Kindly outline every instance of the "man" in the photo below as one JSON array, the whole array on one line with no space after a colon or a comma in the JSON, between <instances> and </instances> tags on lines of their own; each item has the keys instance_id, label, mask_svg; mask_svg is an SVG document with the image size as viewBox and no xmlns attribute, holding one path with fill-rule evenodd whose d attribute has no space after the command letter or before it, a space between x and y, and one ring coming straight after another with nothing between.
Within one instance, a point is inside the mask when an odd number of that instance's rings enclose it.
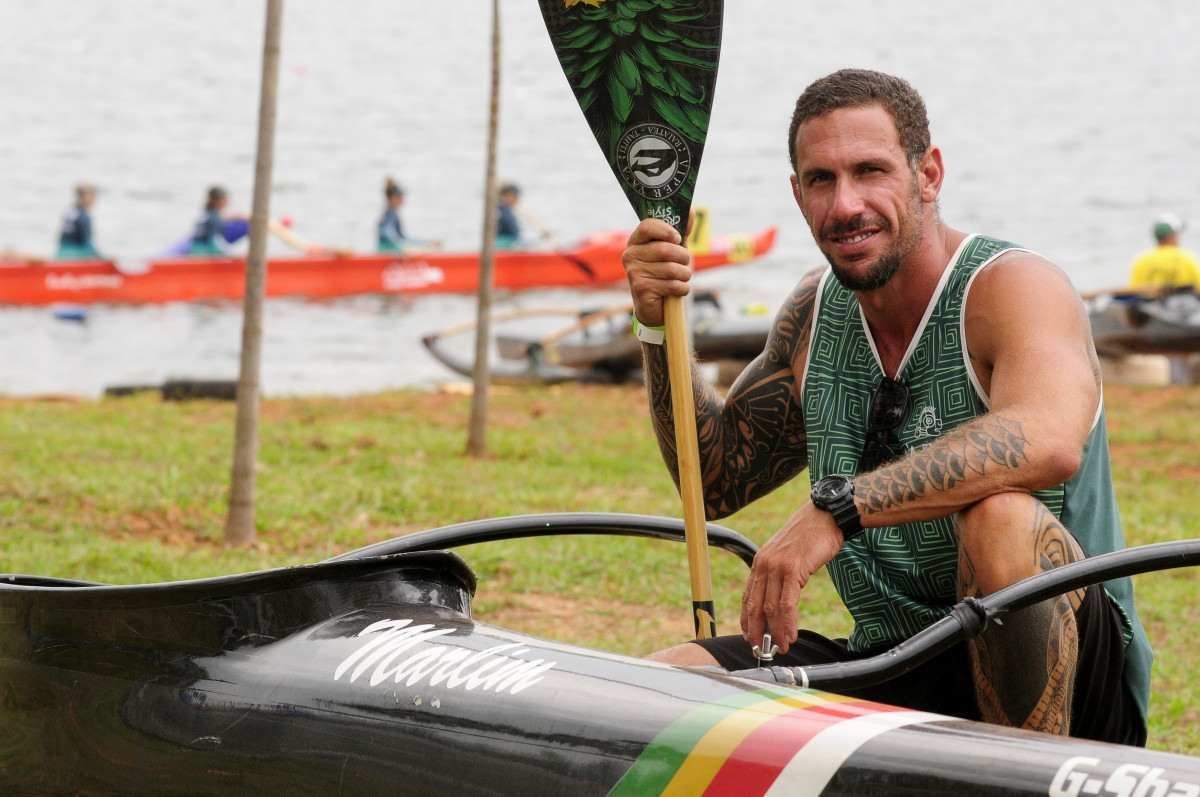
<instances>
[{"instance_id":1,"label":"man","mask_svg":"<svg viewBox=\"0 0 1200 797\"><path fill-rule=\"evenodd\" d=\"M90 211L95 199L95 188L89 184L80 184L75 187L75 203L63 218L56 257L60 259L92 259L101 257L93 242L93 229Z\"/></svg>"},{"instance_id":2,"label":"man","mask_svg":"<svg viewBox=\"0 0 1200 797\"><path fill-rule=\"evenodd\" d=\"M775 663L794 666L859 658L890 647L945 615L964 596L985 594L1060 564L1123 546L1109 471L1097 362L1086 316L1069 281L1052 263L1024 249L954 229L940 220L937 202L944 174L941 152L930 144L924 104L913 88L897 77L845 69L814 82L798 100L789 135L793 195L830 267L802 278L776 318L766 349L739 378L724 401L698 379L696 401L707 514L727 516L808 468L815 489L756 556L741 607L742 636L679 645L655 656L666 662L740 669L755 666L751 648L769 631L785 653ZM1150 652L1134 609L1130 583L1123 580L1066 595L1023 610L906 676L857 695L990 722L1134 744L1144 744ZM652 416L663 455L674 472L675 455L665 351L651 326L662 324L662 299L687 293L691 258L670 226L648 219L633 233L624 257L644 350ZM810 575L825 564L856 625L848 642L797 630L796 602Z\"/></svg>"},{"instance_id":3,"label":"man","mask_svg":"<svg viewBox=\"0 0 1200 797\"><path fill-rule=\"evenodd\" d=\"M537 219L520 207L520 189L515 183L505 183L498 189L496 244L498 248L507 249L525 248L533 245L533 241L525 236L525 227L533 227L541 240L548 240L553 237L552 233L540 223Z\"/></svg>"},{"instance_id":4,"label":"man","mask_svg":"<svg viewBox=\"0 0 1200 797\"><path fill-rule=\"evenodd\" d=\"M1180 247L1180 236L1185 226L1182 220L1174 214L1164 214L1155 220L1152 231L1157 243L1157 247L1141 254L1134 262L1130 282L1133 288L1150 289L1176 287L1187 287L1200 288L1200 266L1192 253Z\"/></svg>"}]
</instances>

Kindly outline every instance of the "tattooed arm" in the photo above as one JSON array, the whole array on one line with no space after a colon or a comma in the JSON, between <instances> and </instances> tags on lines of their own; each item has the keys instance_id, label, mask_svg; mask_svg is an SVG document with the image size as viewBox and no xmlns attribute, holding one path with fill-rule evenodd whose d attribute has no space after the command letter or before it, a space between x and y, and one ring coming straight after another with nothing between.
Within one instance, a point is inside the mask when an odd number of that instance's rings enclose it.
<instances>
[{"instance_id":1,"label":"tattooed arm","mask_svg":"<svg viewBox=\"0 0 1200 797\"><path fill-rule=\"evenodd\" d=\"M723 401L693 368L698 438L706 514L710 519L727 516L791 479L807 465L807 451L798 382L811 325L814 298L820 271L806 275L783 305L769 333L766 348L740 375ZM632 237L624 258L639 321L649 324L661 324L661 297L685 293L690 257L670 227L654 220L643 222ZM663 458L678 486L678 466L665 346L643 344L645 368L652 420Z\"/></svg>"},{"instance_id":2,"label":"tattooed arm","mask_svg":"<svg viewBox=\"0 0 1200 797\"><path fill-rule=\"evenodd\" d=\"M855 479L856 498L865 526L882 526L949 515L988 496L1007 491L1032 491L1063 482L1077 471L1099 402L1099 372L1086 315L1068 279L1050 263L1027 254L1014 252L981 272L966 300L966 344L974 367L992 403L990 411L897 461Z\"/></svg>"},{"instance_id":3,"label":"tattooed arm","mask_svg":"<svg viewBox=\"0 0 1200 797\"><path fill-rule=\"evenodd\" d=\"M710 519L727 516L791 479L807 465L807 441L802 415L797 374L802 365L810 329L813 304L819 271L806 276L790 295L777 316L768 337L766 348L740 375L723 401L692 367L698 438L706 514ZM665 347L643 344L646 376L652 419L662 455L678 486L677 454Z\"/></svg>"}]
</instances>

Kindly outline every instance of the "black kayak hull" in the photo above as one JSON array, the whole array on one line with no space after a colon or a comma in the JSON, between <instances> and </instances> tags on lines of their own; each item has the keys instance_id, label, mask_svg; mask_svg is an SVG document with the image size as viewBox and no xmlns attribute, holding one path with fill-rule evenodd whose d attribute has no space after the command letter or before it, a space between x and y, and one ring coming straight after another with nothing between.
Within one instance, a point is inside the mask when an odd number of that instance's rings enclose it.
<instances>
[{"instance_id":1,"label":"black kayak hull","mask_svg":"<svg viewBox=\"0 0 1200 797\"><path fill-rule=\"evenodd\" d=\"M12 794L231 794L283 789L289 794L606 794L684 793L788 794L1134 794L1195 794L1200 788L1200 761L1186 757L1039 735L888 707L811 690L767 686L714 671L675 668L519 635L474 621L469 611L474 577L456 556L443 553L407 553L218 579L138 587L85 586L34 578L0 581L0 780Z\"/></svg>"}]
</instances>

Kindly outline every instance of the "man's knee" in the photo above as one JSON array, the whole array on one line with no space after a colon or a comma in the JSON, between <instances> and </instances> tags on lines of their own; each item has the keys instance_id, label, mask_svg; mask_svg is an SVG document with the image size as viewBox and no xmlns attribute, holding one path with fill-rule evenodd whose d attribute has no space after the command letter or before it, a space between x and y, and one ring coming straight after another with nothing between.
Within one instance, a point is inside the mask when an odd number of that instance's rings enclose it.
<instances>
[{"instance_id":1,"label":"man's knee","mask_svg":"<svg viewBox=\"0 0 1200 797\"><path fill-rule=\"evenodd\" d=\"M959 550L959 585L961 595L988 594L1041 571L1036 553L1039 530L1053 518L1037 498L1025 493L1008 492L987 497L960 512L956 521Z\"/></svg>"},{"instance_id":2,"label":"man's knee","mask_svg":"<svg viewBox=\"0 0 1200 797\"><path fill-rule=\"evenodd\" d=\"M689 642L649 654L645 658L662 663L681 666L715 666L719 663L703 646Z\"/></svg>"}]
</instances>

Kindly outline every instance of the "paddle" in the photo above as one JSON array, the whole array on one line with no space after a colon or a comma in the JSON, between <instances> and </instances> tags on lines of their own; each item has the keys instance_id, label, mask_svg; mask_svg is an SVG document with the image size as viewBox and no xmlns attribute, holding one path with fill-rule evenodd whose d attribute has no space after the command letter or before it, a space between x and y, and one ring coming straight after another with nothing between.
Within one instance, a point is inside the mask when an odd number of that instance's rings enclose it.
<instances>
[{"instance_id":1,"label":"paddle","mask_svg":"<svg viewBox=\"0 0 1200 797\"><path fill-rule=\"evenodd\" d=\"M539 0L554 48L583 113L638 217L665 220L685 237L696 177L705 141L717 71L723 10L723 0ZM686 320L682 300L673 296L665 302L666 343L696 635L705 639L717 634L711 588Z\"/></svg>"}]
</instances>

